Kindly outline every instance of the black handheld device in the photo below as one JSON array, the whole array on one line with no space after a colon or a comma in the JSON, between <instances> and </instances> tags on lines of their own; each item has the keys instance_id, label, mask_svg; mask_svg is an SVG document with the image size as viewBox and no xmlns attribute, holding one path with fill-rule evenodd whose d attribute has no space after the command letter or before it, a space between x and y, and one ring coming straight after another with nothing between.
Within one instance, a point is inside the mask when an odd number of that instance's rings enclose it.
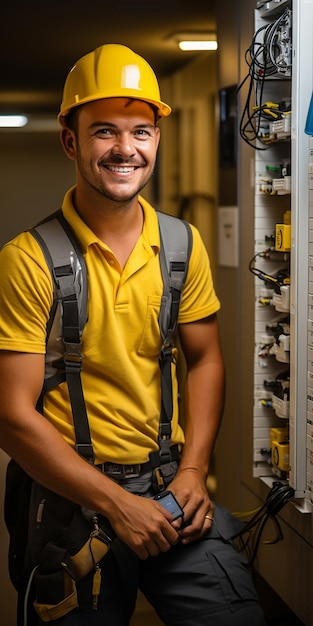
<instances>
[{"instance_id":1,"label":"black handheld device","mask_svg":"<svg viewBox=\"0 0 313 626\"><path fill-rule=\"evenodd\" d=\"M171 491L164 491L153 497L157 501L172 514L172 521L173 521L179 518L183 518L184 513L178 502L175 497Z\"/></svg>"}]
</instances>

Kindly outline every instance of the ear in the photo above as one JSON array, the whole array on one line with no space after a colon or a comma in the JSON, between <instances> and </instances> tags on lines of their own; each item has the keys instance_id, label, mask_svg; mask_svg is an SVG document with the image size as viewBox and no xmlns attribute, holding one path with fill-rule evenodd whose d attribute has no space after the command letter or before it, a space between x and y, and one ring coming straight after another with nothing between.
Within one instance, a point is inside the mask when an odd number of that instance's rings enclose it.
<instances>
[{"instance_id":1,"label":"ear","mask_svg":"<svg viewBox=\"0 0 313 626\"><path fill-rule=\"evenodd\" d=\"M60 137L61 143L66 154L71 160L75 160L76 158L76 139L75 135L73 131L66 127L62 129Z\"/></svg>"}]
</instances>

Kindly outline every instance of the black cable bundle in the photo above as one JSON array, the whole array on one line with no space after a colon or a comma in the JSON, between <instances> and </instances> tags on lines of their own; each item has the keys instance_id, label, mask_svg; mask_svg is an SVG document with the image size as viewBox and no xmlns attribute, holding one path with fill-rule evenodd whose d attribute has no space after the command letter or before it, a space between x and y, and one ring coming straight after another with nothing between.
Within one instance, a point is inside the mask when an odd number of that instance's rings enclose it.
<instances>
[{"instance_id":1,"label":"black cable bundle","mask_svg":"<svg viewBox=\"0 0 313 626\"><path fill-rule=\"evenodd\" d=\"M278 33L280 29L288 19L290 15L290 10L286 9L278 19L269 25L265 25L260 28L254 33L251 44L245 54L245 60L249 68L249 72L238 87L237 94L248 79L250 79L248 93L240 121L239 130L241 138L252 147L257 150L266 150L268 145L272 143L266 132L266 125L268 121L273 121L273 118L279 119L285 111L280 110L278 103L263 102L264 83L268 77L280 74L287 74L291 72L291 66L282 62L279 56ZM257 139L266 146L264 147L255 145ZM263 134L262 127L262 122L265 129ZM259 36L263 34L263 39Z\"/></svg>"},{"instance_id":2,"label":"black cable bundle","mask_svg":"<svg viewBox=\"0 0 313 626\"><path fill-rule=\"evenodd\" d=\"M283 539L283 535L280 524L276 516L286 504L294 499L294 491L289 485L279 481L275 481L263 505L251 512L252 516L241 531L232 537L232 540L238 541L239 550L246 553L249 565L252 565L257 555L257 553L262 537L263 532L268 521L272 521L276 530L276 535L275 539L263 543L273 544L277 543ZM250 513L242 514L233 514L238 517L246 517Z\"/></svg>"},{"instance_id":3,"label":"black cable bundle","mask_svg":"<svg viewBox=\"0 0 313 626\"><path fill-rule=\"evenodd\" d=\"M248 269L251 273L265 282L269 286L267 287L273 288L275 292L279 294L281 291L281 286L290 284L290 273L288 268L283 268L281 269L273 275L271 275L259 268L255 267L254 263L258 257L263 258L268 258L268 254L272 251L269 249L256 253L252 259L250 260Z\"/></svg>"}]
</instances>

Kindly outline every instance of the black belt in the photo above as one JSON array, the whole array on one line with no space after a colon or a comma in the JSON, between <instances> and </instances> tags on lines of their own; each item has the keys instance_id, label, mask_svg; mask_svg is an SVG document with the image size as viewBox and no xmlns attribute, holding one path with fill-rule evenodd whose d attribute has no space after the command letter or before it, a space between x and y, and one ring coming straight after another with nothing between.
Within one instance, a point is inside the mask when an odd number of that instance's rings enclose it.
<instances>
[{"instance_id":1,"label":"black belt","mask_svg":"<svg viewBox=\"0 0 313 626\"><path fill-rule=\"evenodd\" d=\"M100 471L112 477L124 479L135 478L164 464L159 461L159 452L153 452L150 456L150 460L141 464L119 464L111 462L105 462L96 466ZM180 452L177 444L170 447L170 458L169 462L178 461L180 460Z\"/></svg>"}]
</instances>

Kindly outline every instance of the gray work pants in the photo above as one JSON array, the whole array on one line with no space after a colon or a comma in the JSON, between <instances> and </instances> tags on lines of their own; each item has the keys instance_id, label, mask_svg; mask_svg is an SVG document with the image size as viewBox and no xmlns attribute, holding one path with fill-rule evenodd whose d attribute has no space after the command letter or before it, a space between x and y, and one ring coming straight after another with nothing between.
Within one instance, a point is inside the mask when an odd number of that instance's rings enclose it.
<instances>
[{"instance_id":1,"label":"gray work pants","mask_svg":"<svg viewBox=\"0 0 313 626\"><path fill-rule=\"evenodd\" d=\"M93 573L87 576L77 584L79 607L62 618L50 623L56 626L127 626L134 610L136 602L137 590L141 590L166 626L265 626L266 623L245 558L236 549L230 539L235 533L237 520L223 507L216 506L212 527L203 539L186 546L178 544L167 552L143 561L137 558L131 550L118 539L114 542L111 549L101 563L102 576L101 589L97 610L92 610L92 587ZM151 474L139 478L122 481L122 485L130 491L149 498L151 494Z\"/></svg>"}]
</instances>

